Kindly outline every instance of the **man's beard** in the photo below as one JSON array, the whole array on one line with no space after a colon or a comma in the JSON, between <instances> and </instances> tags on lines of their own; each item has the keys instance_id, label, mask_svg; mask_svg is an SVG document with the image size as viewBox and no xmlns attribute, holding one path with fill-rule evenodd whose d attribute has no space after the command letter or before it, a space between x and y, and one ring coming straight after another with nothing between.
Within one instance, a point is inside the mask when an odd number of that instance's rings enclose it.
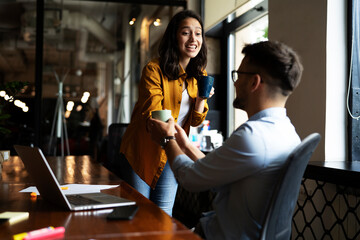
<instances>
[{"instance_id":1,"label":"man's beard","mask_svg":"<svg viewBox=\"0 0 360 240\"><path fill-rule=\"evenodd\" d=\"M237 97L236 97L233 102L233 106L234 108L244 110L245 107L244 102L243 100Z\"/></svg>"}]
</instances>

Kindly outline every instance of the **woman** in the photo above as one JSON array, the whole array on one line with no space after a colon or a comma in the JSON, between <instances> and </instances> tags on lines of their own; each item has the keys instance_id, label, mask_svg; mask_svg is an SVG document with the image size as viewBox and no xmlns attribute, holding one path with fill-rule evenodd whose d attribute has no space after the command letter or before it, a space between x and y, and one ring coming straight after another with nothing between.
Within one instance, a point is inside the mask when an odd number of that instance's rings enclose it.
<instances>
[{"instance_id":1,"label":"woman","mask_svg":"<svg viewBox=\"0 0 360 240\"><path fill-rule=\"evenodd\" d=\"M132 113L131 122L123 136L121 148L121 174L124 179L146 197L150 199L171 216L177 188L177 183L167 161L165 153L158 145L151 141L151 137L147 130L147 121L151 116L151 112L155 110L167 109L171 110L173 119L189 133L190 126L199 126L205 118L208 111L206 100L198 97L197 78L202 75L206 75L205 69L207 61L207 48L204 40L203 25L199 16L192 11L186 10L176 14L169 23L159 46L159 58L151 61L144 67L139 86L139 98ZM212 90L211 95L215 92Z\"/></svg>"}]
</instances>

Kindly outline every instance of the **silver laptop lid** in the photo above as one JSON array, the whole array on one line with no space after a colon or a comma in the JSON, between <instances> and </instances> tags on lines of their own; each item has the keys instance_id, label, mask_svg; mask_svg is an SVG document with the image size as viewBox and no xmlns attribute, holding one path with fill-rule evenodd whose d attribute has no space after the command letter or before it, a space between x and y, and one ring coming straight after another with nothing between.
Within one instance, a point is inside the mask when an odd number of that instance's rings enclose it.
<instances>
[{"instance_id":1,"label":"silver laptop lid","mask_svg":"<svg viewBox=\"0 0 360 240\"><path fill-rule=\"evenodd\" d=\"M43 198L47 200L70 210L71 210L70 204L61 190L60 186L57 180L43 154L41 149L34 147L22 146L18 145L14 145L14 148L21 158L24 164L27 171L34 181L37 188Z\"/></svg>"},{"instance_id":2,"label":"silver laptop lid","mask_svg":"<svg viewBox=\"0 0 360 240\"><path fill-rule=\"evenodd\" d=\"M43 198L57 205L59 205L69 210L75 211L82 210L88 210L95 209L116 207L136 204L136 202L131 200L99 192L98 193L84 194L75 194L79 196L96 201L96 203L90 203L82 205L75 205L70 202L62 191L59 184L40 148L33 147L14 145L15 150L17 151L23 162L29 174L33 179L38 190Z\"/></svg>"}]
</instances>

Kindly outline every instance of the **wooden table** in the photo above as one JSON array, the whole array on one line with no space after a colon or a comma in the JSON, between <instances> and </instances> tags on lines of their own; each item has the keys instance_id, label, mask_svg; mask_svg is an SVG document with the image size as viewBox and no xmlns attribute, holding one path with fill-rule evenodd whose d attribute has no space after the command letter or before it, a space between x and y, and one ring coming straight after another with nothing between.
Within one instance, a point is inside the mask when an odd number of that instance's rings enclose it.
<instances>
[{"instance_id":1,"label":"wooden table","mask_svg":"<svg viewBox=\"0 0 360 240\"><path fill-rule=\"evenodd\" d=\"M60 184L82 183L83 184L115 184L120 186L112 189L104 190L103 192L127 198L136 201L139 207L138 212L132 220L120 220L110 221L106 219L106 215L113 209L92 210L88 211L70 212L53 205L45 201L39 196L35 199L31 199L29 193L20 193L19 191L33 184L19 157L14 156L8 161L3 163L3 167L0 182L0 212L9 211L26 211L30 214L27 220L10 225L8 223L0 225L0 239L11 239L14 234L25 232L49 226L64 226L66 230L65 235L65 239L150 239L160 240L167 239L201 239L199 237L174 218L172 218L150 201L139 193L125 182L120 179L110 172L105 168L87 156L69 156L64 159L57 157L48 157L48 161L56 176Z\"/></svg>"}]
</instances>

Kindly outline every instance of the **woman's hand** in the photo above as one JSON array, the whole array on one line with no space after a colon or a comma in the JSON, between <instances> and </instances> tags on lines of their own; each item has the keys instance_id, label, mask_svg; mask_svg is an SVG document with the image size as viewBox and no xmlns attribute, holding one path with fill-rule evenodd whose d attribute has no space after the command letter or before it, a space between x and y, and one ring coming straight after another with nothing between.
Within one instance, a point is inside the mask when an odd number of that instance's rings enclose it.
<instances>
[{"instance_id":1,"label":"woman's hand","mask_svg":"<svg viewBox=\"0 0 360 240\"><path fill-rule=\"evenodd\" d=\"M197 98L195 99L202 101L210 98L214 95L215 91L214 87L212 87L210 93L209 92L209 97L207 98L203 98L199 97L199 93L197 94Z\"/></svg>"},{"instance_id":2,"label":"woman's hand","mask_svg":"<svg viewBox=\"0 0 360 240\"><path fill-rule=\"evenodd\" d=\"M198 96L196 97L195 106L195 111L202 113L204 111L205 101L207 99L202 98ZM209 98L211 98L214 94L215 92L214 87L212 87L211 92L209 94Z\"/></svg>"},{"instance_id":3,"label":"woman's hand","mask_svg":"<svg viewBox=\"0 0 360 240\"><path fill-rule=\"evenodd\" d=\"M210 91L208 99L209 98L210 98L214 95L215 91L214 87L212 87L211 91Z\"/></svg>"}]
</instances>

